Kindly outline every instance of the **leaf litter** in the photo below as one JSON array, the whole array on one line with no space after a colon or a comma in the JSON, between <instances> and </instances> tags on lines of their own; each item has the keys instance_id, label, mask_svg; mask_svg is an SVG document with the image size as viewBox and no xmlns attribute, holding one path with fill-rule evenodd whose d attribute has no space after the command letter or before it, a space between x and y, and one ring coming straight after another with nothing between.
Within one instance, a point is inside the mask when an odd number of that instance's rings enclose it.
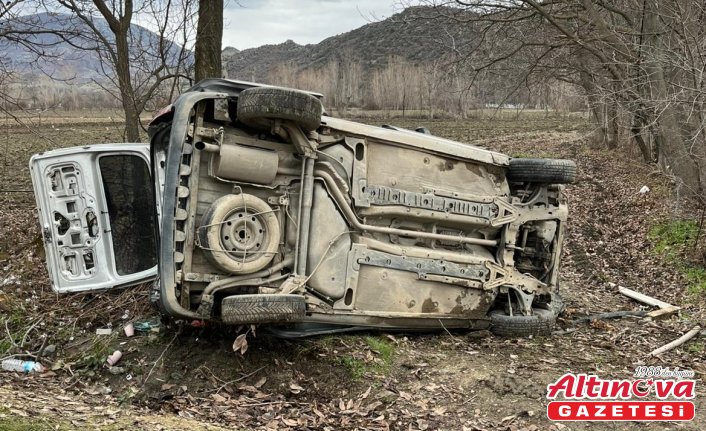
<instances>
[{"instance_id":1,"label":"leaf litter","mask_svg":"<svg viewBox=\"0 0 706 431\"><path fill-rule=\"evenodd\" d=\"M433 132L445 137L478 143L506 153L573 158L579 166L579 182L566 188L571 207L568 236L561 274L568 309L558 325L563 334L543 339L498 339L483 333L380 334L395 347L395 355L389 368L382 370L380 352L370 347L363 336L353 335L289 342L262 336L248 340L247 332L215 327L188 328L176 337L178 324L166 321L162 331L126 338L119 331L97 338L95 329L125 325L125 316L135 321L153 318L146 287L93 294L57 296L50 289L44 265L44 256L32 196L1 196L0 217L0 281L0 307L4 316L0 329L9 345L5 354L37 354L44 343L57 345L53 357L40 357L52 370L37 376L0 373L0 400L12 415L23 418L41 417L82 430L109 426L124 429L176 429L227 429L233 426L252 429L363 429L572 430L574 425L549 424L541 413L546 407L543 388L566 371L583 372L626 378L637 365L667 365L696 370L700 385L706 368L702 349L681 346L655 359L646 354L704 322L703 298L687 297L681 273L654 252L647 232L654 221L696 214L691 208L675 204L667 179L653 175L652 168L591 146L575 119L566 119L567 126L556 132L557 120L493 128L493 122L439 120L425 121ZM653 323L641 319L597 320L571 328L572 319L615 310L645 310L643 306L618 295L610 283L630 287L683 308L680 315ZM60 130L48 130L53 141L65 145L112 141L117 137L100 125L86 125L76 141ZM48 143L34 143L24 131L15 130L18 143L8 156L15 166L25 166L31 152L47 149ZM126 354L120 363L126 372L112 375L102 362L117 347ZM17 187L29 187L27 168L4 172ZM401 120L400 126L414 126L419 120ZM616 424L614 429L631 430L630 424ZM697 397L697 410L705 406ZM645 186L649 193L636 193Z\"/></svg>"}]
</instances>

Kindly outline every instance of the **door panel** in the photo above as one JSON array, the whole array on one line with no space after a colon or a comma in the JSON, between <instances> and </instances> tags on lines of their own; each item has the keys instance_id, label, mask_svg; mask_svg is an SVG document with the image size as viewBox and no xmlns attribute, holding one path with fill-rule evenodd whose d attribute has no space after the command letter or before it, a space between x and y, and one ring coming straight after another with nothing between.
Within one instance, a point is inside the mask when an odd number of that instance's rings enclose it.
<instances>
[{"instance_id":1,"label":"door panel","mask_svg":"<svg viewBox=\"0 0 706 431\"><path fill-rule=\"evenodd\" d=\"M58 150L33 156L29 162L47 258L47 264L53 288L58 292L71 292L104 289L120 285L136 284L156 277L155 204L149 168L149 150L147 144L107 144Z\"/></svg>"}]
</instances>

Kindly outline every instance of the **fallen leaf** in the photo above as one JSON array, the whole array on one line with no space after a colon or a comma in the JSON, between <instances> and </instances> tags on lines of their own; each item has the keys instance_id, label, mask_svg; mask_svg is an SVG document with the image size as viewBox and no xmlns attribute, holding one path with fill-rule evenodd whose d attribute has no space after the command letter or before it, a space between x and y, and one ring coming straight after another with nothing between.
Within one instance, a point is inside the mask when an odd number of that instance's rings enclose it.
<instances>
[{"instance_id":1,"label":"fallen leaf","mask_svg":"<svg viewBox=\"0 0 706 431\"><path fill-rule=\"evenodd\" d=\"M289 387L291 393L296 394L298 394L304 391L305 389L301 386L295 383L291 383Z\"/></svg>"},{"instance_id":2,"label":"fallen leaf","mask_svg":"<svg viewBox=\"0 0 706 431\"><path fill-rule=\"evenodd\" d=\"M298 422L294 420L285 418L282 418L282 422L287 426L292 427L298 426Z\"/></svg>"},{"instance_id":3,"label":"fallen leaf","mask_svg":"<svg viewBox=\"0 0 706 431\"><path fill-rule=\"evenodd\" d=\"M360 413L362 416L366 416L372 412L379 407L383 405L383 403L379 401L375 401L365 407Z\"/></svg>"},{"instance_id":4,"label":"fallen leaf","mask_svg":"<svg viewBox=\"0 0 706 431\"><path fill-rule=\"evenodd\" d=\"M240 351L240 355L244 355L248 348L248 343L246 337L247 334L241 334L236 337L236 338L233 344L233 351L236 352Z\"/></svg>"},{"instance_id":5,"label":"fallen leaf","mask_svg":"<svg viewBox=\"0 0 706 431\"><path fill-rule=\"evenodd\" d=\"M444 416L445 412L446 414L447 407L443 406L441 406L433 409L433 412L438 416Z\"/></svg>"},{"instance_id":6,"label":"fallen leaf","mask_svg":"<svg viewBox=\"0 0 706 431\"><path fill-rule=\"evenodd\" d=\"M224 397L216 393L215 393L211 395L211 398L215 401L221 403L222 403L228 400Z\"/></svg>"},{"instance_id":7,"label":"fallen leaf","mask_svg":"<svg viewBox=\"0 0 706 431\"><path fill-rule=\"evenodd\" d=\"M360 396L360 399L365 399L369 396L371 392L372 386L369 386L367 390Z\"/></svg>"}]
</instances>

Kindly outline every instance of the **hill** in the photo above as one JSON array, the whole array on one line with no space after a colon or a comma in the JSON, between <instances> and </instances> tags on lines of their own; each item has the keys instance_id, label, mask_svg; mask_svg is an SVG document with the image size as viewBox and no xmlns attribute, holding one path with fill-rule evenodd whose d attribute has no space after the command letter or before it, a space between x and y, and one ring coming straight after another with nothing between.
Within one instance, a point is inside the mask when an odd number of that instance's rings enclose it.
<instances>
[{"instance_id":1,"label":"hill","mask_svg":"<svg viewBox=\"0 0 706 431\"><path fill-rule=\"evenodd\" d=\"M464 116L472 109L495 106L536 107L557 106L555 99L566 99L565 105L573 105L575 99L564 83L542 79L529 83L524 73L527 67L516 64L490 69L476 68L514 45L507 35L486 33L472 12L455 8L418 6L408 8L390 17L326 39L316 44L300 45L292 41L243 50L227 47L222 52L225 77L319 91L325 95L327 108L339 110L353 108L423 113L431 117L440 112ZM47 105L66 104L66 94L74 94L76 84L94 83L86 97L68 97L77 100L93 100L102 104L107 101L95 97L102 87L94 82L105 80L98 51L77 50L49 33L31 36L31 42L38 42L44 52L39 58L19 42L0 42L0 64L22 75L15 83L15 92L33 92L40 101L47 92L42 88L64 86ZM143 27L133 24L131 31L133 76L147 79L158 64L158 35ZM76 35L90 34L90 29L70 15L45 13L23 17L24 25L28 27L62 30L73 29ZM112 37L105 21L96 19L96 26L111 41ZM183 48L172 42L167 55L176 59ZM193 59L189 51L187 63ZM164 97L171 98L169 91Z\"/></svg>"},{"instance_id":2,"label":"hill","mask_svg":"<svg viewBox=\"0 0 706 431\"><path fill-rule=\"evenodd\" d=\"M253 80L268 80L269 76L283 65L293 66L299 71L324 67L332 61L341 61L352 62L363 66L365 72L386 67L391 58L399 58L414 65L427 64L454 53L461 54L469 52L474 46L476 32L471 24L463 22L463 16L469 13L449 8L420 7L409 8L384 20L373 22L348 32L328 38L317 44L300 45L290 40L280 44L263 46L239 51L233 48L224 50L224 67L229 77Z\"/></svg>"},{"instance_id":3,"label":"hill","mask_svg":"<svg viewBox=\"0 0 706 431\"><path fill-rule=\"evenodd\" d=\"M6 21L0 23L0 28L11 26L16 29L29 31L41 29L39 33L22 37L28 44L18 41L4 39L0 41L0 61L6 69L22 75L45 75L57 80L69 80L73 83L80 84L93 81L105 81L106 77L101 64L100 52L92 47L92 30L83 22L76 17L68 14L54 13L41 13L21 17L10 23ZM133 23L130 30L131 53L136 61L148 68L154 63L156 68L159 55L158 49L160 37L156 33ZM103 36L112 43L114 39L106 21L101 18L96 18L93 23ZM182 47L172 41L165 50L168 60L175 64ZM62 32L70 35L73 46L51 32ZM29 43L33 45L33 49L28 48ZM84 48L79 50L76 46Z\"/></svg>"},{"instance_id":4,"label":"hill","mask_svg":"<svg viewBox=\"0 0 706 431\"><path fill-rule=\"evenodd\" d=\"M453 8L416 6L408 8L390 17L326 39L317 44L300 45L290 40L280 44L263 46L239 51L229 47L223 56L226 77L306 89L324 93L328 107L340 110L349 108L380 109L405 112L413 110L432 116L439 111L465 116L468 110L494 104L527 104L529 99L507 98L501 92L513 78L507 74L478 76L471 63L487 61L488 50L496 41L489 43L471 12Z\"/></svg>"}]
</instances>

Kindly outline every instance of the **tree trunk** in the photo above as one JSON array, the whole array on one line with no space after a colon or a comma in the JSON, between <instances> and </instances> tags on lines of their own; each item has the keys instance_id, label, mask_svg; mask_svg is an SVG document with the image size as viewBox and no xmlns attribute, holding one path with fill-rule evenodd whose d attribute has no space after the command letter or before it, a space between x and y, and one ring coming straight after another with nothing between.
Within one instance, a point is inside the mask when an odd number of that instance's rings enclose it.
<instances>
[{"instance_id":1,"label":"tree trunk","mask_svg":"<svg viewBox=\"0 0 706 431\"><path fill-rule=\"evenodd\" d=\"M679 188L684 187L684 194L691 197L700 196L702 190L699 165L695 157L689 150L689 143L685 140L680 127L679 112L669 100L668 88L664 70L663 59L664 53L668 48L666 43L661 39L665 37L660 19L657 0L647 0L644 24L644 30L647 48L651 51L646 64L647 78L652 94L652 100L657 103L655 111L659 113L655 123L655 142L658 148L660 165L665 171L670 172L680 179Z\"/></svg>"},{"instance_id":2,"label":"tree trunk","mask_svg":"<svg viewBox=\"0 0 706 431\"><path fill-rule=\"evenodd\" d=\"M644 162L649 163L653 162L652 157L650 146L648 144L644 139L642 133L643 123L640 115L636 113L634 116L632 125L631 129L632 136L639 148Z\"/></svg>"},{"instance_id":3,"label":"tree trunk","mask_svg":"<svg viewBox=\"0 0 706 431\"><path fill-rule=\"evenodd\" d=\"M617 148L619 140L619 135L618 106L616 100L612 100L606 105L608 116L608 121L610 125L610 133L608 139L606 143L607 149L612 150Z\"/></svg>"},{"instance_id":4,"label":"tree trunk","mask_svg":"<svg viewBox=\"0 0 706 431\"><path fill-rule=\"evenodd\" d=\"M595 132L596 130L595 143L607 144L608 138L608 132L605 126L602 104L597 95L597 89L591 74L587 69L587 65L581 68L579 75L580 77L580 84L586 94L586 97L590 113L596 127ZM582 59L586 56L584 53Z\"/></svg>"},{"instance_id":5,"label":"tree trunk","mask_svg":"<svg viewBox=\"0 0 706 431\"><path fill-rule=\"evenodd\" d=\"M121 96L121 101L125 116L125 129L124 138L126 142L140 142L139 125L139 113L135 104L135 95L131 80L129 51L128 34L129 22L127 26L121 26L120 30L114 32L115 36L116 50L116 60L115 69L118 77L119 89Z\"/></svg>"},{"instance_id":6,"label":"tree trunk","mask_svg":"<svg viewBox=\"0 0 706 431\"><path fill-rule=\"evenodd\" d=\"M222 63L221 52L223 29L223 0L199 0L198 22L195 46L195 81L197 82L206 78L218 78L222 77Z\"/></svg>"}]
</instances>

